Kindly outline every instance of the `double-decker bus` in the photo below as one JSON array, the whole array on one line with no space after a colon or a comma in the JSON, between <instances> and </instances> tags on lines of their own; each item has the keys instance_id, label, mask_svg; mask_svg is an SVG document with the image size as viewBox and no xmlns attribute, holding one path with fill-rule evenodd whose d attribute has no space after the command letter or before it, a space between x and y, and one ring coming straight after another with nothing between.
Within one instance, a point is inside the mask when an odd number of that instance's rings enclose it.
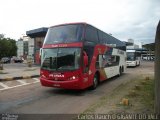
<instances>
[{"instance_id":1,"label":"double-decker bus","mask_svg":"<svg viewBox=\"0 0 160 120\"><path fill-rule=\"evenodd\" d=\"M102 81L117 75L121 75L125 71L126 65L126 54L125 50L126 48L125 44L119 40L96 28L86 23L71 23L69 24L63 24L54 26L49 28L42 47L41 54L41 61L40 80L42 85L44 86L61 88L70 89L84 89L89 87L93 89L97 87L98 83Z\"/></svg>"},{"instance_id":2,"label":"double-decker bus","mask_svg":"<svg viewBox=\"0 0 160 120\"><path fill-rule=\"evenodd\" d=\"M126 49L127 58L127 62L126 60L127 64L127 67L132 66L134 66L135 67L140 65L141 59L141 55L140 51L138 51L135 49L128 49L127 51Z\"/></svg>"}]
</instances>

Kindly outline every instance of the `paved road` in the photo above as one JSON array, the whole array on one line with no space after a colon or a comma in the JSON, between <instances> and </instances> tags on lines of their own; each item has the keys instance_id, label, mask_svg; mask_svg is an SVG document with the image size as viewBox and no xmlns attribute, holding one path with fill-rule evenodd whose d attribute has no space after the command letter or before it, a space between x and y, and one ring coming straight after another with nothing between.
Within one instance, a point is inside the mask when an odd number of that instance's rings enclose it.
<instances>
[{"instance_id":1,"label":"paved road","mask_svg":"<svg viewBox=\"0 0 160 120\"><path fill-rule=\"evenodd\" d=\"M26 81L33 81L32 84L24 84L23 86L23 81L21 86L19 86L18 85L13 83L17 81L12 81L12 83L10 83L10 88L5 90L0 90L0 113L14 113L37 114L35 113L42 114L46 113L49 114L59 114L80 113L82 112L88 107L95 102L101 97L108 94L119 85L123 83L131 80L139 75L148 74L152 74L153 76L154 70L154 63L152 62L142 62L141 66L134 68L127 68L127 70L125 74L124 74L120 77L115 77L104 82L99 85L97 89L92 91L90 90L78 91L68 90L53 88L42 87L39 82L34 82L33 78ZM9 84L7 83L1 83L7 85ZM16 85L18 87L12 87Z\"/></svg>"}]
</instances>

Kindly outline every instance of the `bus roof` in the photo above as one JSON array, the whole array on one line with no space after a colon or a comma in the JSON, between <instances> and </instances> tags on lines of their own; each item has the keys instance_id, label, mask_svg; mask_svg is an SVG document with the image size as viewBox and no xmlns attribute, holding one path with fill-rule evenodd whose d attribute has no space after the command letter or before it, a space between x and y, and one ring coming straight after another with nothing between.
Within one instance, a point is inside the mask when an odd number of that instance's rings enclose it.
<instances>
[{"instance_id":1,"label":"bus roof","mask_svg":"<svg viewBox=\"0 0 160 120\"><path fill-rule=\"evenodd\" d=\"M136 52L136 50L126 50L126 52Z\"/></svg>"},{"instance_id":2,"label":"bus roof","mask_svg":"<svg viewBox=\"0 0 160 120\"><path fill-rule=\"evenodd\" d=\"M71 23L67 23L55 25L50 27L50 28L59 26L68 25L78 24L82 24L86 25L88 23L84 22L75 22Z\"/></svg>"},{"instance_id":3,"label":"bus roof","mask_svg":"<svg viewBox=\"0 0 160 120\"><path fill-rule=\"evenodd\" d=\"M117 45L114 47L124 50L126 50L126 43L121 41L121 40L118 39L113 36L108 34L108 33L104 32L98 28L92 25L85 22L76 22L72 23L67 23L56 25L49 27L51 28L59 26L69 25L78 24L82 24L91 26L99 31L103 32L104 33L105 33L105 35L107 39L106 38L107 45L111 46L110 45L113 47L112 45Z\"/></svg>"}]
</instances>

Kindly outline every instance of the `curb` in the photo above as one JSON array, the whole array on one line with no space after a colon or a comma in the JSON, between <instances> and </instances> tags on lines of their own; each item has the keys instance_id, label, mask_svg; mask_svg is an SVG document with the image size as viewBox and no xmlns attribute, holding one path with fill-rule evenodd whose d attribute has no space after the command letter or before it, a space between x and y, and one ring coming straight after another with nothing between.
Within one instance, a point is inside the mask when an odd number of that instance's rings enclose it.
<instances>
[{"instance_id":1,"label":"curb","mask_svg":"<svg viewBox=\"0 0 160 120\"><path fill-rule=\"evenodd\" d=\"M34 75L30 76L26 76L12 77L0 78L0 82L3 81L10 81L22 79L26 79L33 78L40 77L40 75Z\"/></svg>"}]
</instances>

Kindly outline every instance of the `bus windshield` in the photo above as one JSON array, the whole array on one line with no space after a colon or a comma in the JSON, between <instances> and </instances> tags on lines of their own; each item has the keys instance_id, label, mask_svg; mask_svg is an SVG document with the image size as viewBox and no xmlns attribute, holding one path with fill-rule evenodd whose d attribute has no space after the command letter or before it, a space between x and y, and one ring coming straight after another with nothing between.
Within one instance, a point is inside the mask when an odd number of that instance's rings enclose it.
<instances>
[{"instance_id":1,"label":"bus windshield","mask_svg":"<svg viewBox=\"0 0 160 120\"><path fill-rule=\"evenodd\" d=\"M52 44L63 43L78 42L82 40L83 26L82 24L70 24L68 25L64 25L52 27L48 30L46 37L44 41L44 44Z\"/></svg>"},{"instance_id":2,"label":"bus windshield","mask_svg":"<svg viewBox=\"0 0 160 120\"><path fill-rule=\"evenodd\" d=\"M79 48L55 48L53 49L43 49L42 56L41 60L42 58L41 68L43 69L55 71L73 70L75 70L79 68L80 64L80 57L81 49Z\"/></svg>"},{"instance_id":3,"label":"bus windshield","mask_svg":"<svg viewBox=\"0 0 160 120\"><path fill-rule=\"evenodd\" d=\"M130 61L134 61L135 59L135 52L127 52L127 60Z\"/></svg>"}]
</instances>

